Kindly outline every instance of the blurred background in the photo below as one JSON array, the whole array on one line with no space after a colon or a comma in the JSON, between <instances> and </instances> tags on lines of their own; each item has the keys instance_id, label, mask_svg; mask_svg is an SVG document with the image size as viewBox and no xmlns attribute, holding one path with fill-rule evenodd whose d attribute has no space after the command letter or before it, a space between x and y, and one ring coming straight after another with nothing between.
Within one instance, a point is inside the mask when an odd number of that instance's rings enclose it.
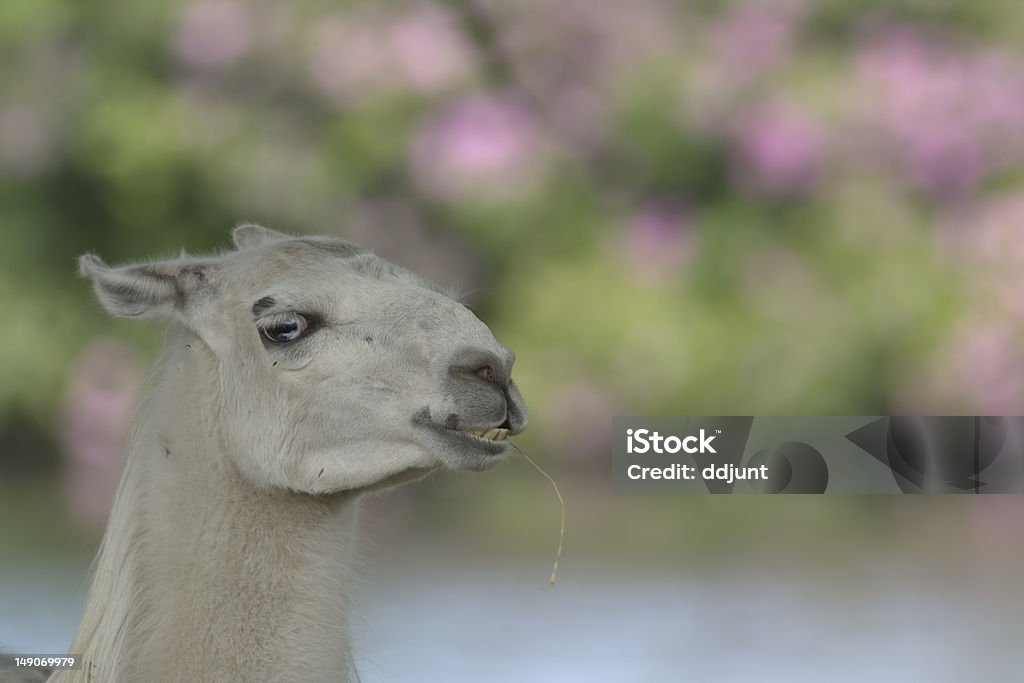
<instances>
[{"instance_id":1,"label":"blurred background","mask_svg":"<svg viewBox=\"0 0 1024 683\"><path fill-rule=\"evenodd\" d=\"M375 2L8 0L0 5L0 295L12 333L0 343L0 648L22 653L64 653L79 618L90 560L109 510L132 408L163 334L156 325L110 320L75 274L74 257L90 250L113 262L225 248L231 227L249 220L290 232L339 234L468 295L467 301L518 356L516 375L531 411L531 428L517 442L559 481L569 509L559 585L543 592L558 534L559 507L546 481L517 456L488 473L441 476L370 500L365 513L367 583L357 623L365 681L712 681L1013 680L1023 663L1020 577L1024 568L1024 505L1014 497L741 497L625 496L610 491L610 416L648 414L1024 414L1024 5L1010 0L792 1L379 0Z\"/></svg>"}]
</instances>

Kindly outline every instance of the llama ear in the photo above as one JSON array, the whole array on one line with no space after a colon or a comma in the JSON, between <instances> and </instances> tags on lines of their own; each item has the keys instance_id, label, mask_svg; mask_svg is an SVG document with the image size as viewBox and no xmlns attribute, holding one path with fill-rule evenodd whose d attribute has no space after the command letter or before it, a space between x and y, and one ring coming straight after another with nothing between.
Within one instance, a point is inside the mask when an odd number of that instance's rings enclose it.
<instances>
[{"instance_id":1,"label":"llama ear","mask_svg":"<svg viewBox=\"0 0 1024 683\"><path fill-rule=\"evenodd\" d=\"M100 301L111 314L122 317L158 317L184 313L194 294L210 288L212 275L215 267L212 262L185 258L173 261L156 262L113 268L109 267L98 257L92 254L85 254L79 258L79 274L92 280L93 286Z\"/></svg>"},{"instance_id":2,"label":"llama ear","mask_svg":"<svg viewBox=\"0 0 1024 683\"><path fill-rule=\"evenodd\" d=\"M256 247L282 240L289 239L288 235L254 224L245 224L236 228L233 232L233 242L238 249L247 249Z\"/></svg>"}]
</instances>

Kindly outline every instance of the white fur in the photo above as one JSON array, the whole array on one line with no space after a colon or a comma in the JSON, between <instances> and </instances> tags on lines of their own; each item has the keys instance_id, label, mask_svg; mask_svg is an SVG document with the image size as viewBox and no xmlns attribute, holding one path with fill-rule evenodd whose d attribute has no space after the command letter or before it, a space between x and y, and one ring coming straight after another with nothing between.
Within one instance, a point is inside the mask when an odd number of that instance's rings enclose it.
<instances>
[{"instance_id":1,"label":"white fur","mask_svg":"<svg viewBox=\"0 0 1024 683\"><path fill-rule=\"evenodd\" d=\"M511 356L468 310L417 277L339 240L289 237L257 226L242 226L234 234L238 250L217 257L109 268L95 257L82 257L80 270L92 279L102 302L115 315L162 317L175 322L138 412L117 497L100 550L85 613L70 652L84 655L86 666L81 672L58 672L51 680L59 683L348 681L354 678L347 627L359 495L421 477L440 467L481 468L494 460L439 445L438 436L413 424L416 413L439 425L456 418L469 427L511 420L514 434L526 426L525 412L514 384L504 394L464 379L452 379L453 354L464 348L487 354L511 367ZM283 308L323 315L325 325L291 348L262 342L254 320L253 304L269 296Z\"/></svg>"}]
</instances>

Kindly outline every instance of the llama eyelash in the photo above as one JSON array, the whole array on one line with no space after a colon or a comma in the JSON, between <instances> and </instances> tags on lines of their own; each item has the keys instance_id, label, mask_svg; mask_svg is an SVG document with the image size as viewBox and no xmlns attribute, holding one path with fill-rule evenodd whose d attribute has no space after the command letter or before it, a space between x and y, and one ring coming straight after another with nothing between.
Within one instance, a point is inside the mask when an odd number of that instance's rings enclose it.
<instances>
[{"instance_id":1,"label":"llama eyelash","mask_svg":"<svg viewBox=\"0 0 1024 683\"><path fill-rule=\"evenodd\" d=\"M265 328L283 324L291 318L295 316L300 316L306 320L310 328L313 328L315 324L319 325L322 324L322 317L317 314L304 312L297 309L263 316L256 321L256 325L261 328Z\"/></svg>"}]
</instances>

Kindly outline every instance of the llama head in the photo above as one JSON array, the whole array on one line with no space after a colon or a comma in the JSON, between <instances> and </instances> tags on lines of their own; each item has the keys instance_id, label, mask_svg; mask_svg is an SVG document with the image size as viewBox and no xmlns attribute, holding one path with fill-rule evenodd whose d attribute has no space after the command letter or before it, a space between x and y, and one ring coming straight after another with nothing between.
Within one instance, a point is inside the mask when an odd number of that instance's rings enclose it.
<instances>
[{"instance_id":1,"label":"llama head","mask_svg":"<svg viewBox=\"0 0 1024 683\"><path fill-rule=\"evenodd\" d=\"M510 374L515 356L496 341L488 328L463 305L415 275L345 241L326 237L293 237L248 224L234 231L235 250L216 257L179 259L110 268L92 254L80 258L80 272L91 279L100 301L115 316L167 318L186 328L199 343L182 361L205 358L217 371L215 396L187 397L210 403L206 413L217 417L219 436L240 473L254 486L283 488L316 494L380 488L414 478L437 468L484 469L508 448L505 439L525 429L526 408Z\"/></svg>"}]
</instances>

